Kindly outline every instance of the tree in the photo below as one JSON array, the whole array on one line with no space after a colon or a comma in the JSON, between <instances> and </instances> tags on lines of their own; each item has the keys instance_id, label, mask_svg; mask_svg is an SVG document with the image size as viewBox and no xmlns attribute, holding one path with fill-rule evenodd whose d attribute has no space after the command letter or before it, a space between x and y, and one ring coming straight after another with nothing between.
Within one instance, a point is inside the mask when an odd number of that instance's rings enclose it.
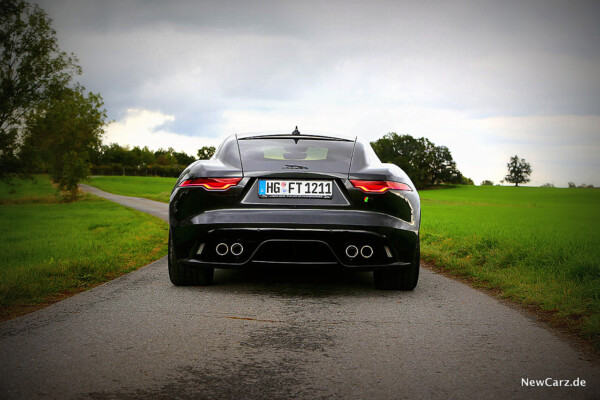
<instances>
[{"instance_id":1,"label":"tree","mask_svg":"<svg viewBox=\"0 0 600 400\"><path fill-rule=\"evenodd\" d=\"M109 145L103 145L101 149L102 153L101 157L102 163L107 164L136 165L138 165L141 161L141 159L137 159L134 151L130 150L128 146L122 146L116 143L112 143Z\"/></svg>"},{"instance_id":2,"label":"tree","mask_svg":"<svg viewBox=\"0 0 600 400\"><path fill-rule=\"evenodd\" d=\"M417 188L421 188L438 183L460 183L464 180L462 174L457 170L456 165L449 150L446 146L437 146L425 138L416 139L410 135L400 135L392 132L370 144L381 161L396 164L407 173Z\"/></svg>"},{"instance_id":3,"label":"tree","mask_svg":"<svg viewBox=\"0 0 600 400\"><path fill-rule=\"evenodd\" d=\"M164 148L159 148L154 154L156 163L159 165L167 166L168 165L173 165L177 164L177 159L174 157L173 152L174 154L174 149L170 147L169 146L168 150L162 149Z\"/></svg>"},{"instance_id":4,"label":"tree","mask_svg":"<svg viewBox=\"0 0 600 400\"><path fill-rule=\"evenodd\" d=\"M39 6L29 4L22 0L0 0L0 178L4 178L8 172L15 172L18 167L18 157L19 145L23 140L23 130L27 114L44 102L53 98L71 82L73 76L82 73L75 56L61 51L58 46L55 30L51 26L51 20Z\"/></svg>"},{"instance_id":5,"label":"tree","mask_svg":"<svg viewBox=\"0 0 600 400\"><path fill-rule=\"evenodd\" d=\"M568 184L568 187L571 188L576 188L576 184L574 182L570 181Z\"/></svg>"},{"instance_id":6,"label":"tree","mask_svg":"<svg viewBox=\"0 0 600 400\"><path fill-rule=\"evenodd\" d=\"M485 180L481 182L481 186L488 185L493 185L493 181L489 180Z\"/></svg>"},{"instance_id":7,"label":"tree","mask_svg":"<svg viewBox=\"0 0 600 400\"><path fill-rule=\"evenodd\" d=\"M82 85L74 88L65 88L55 99L49 100L41 104L27 116L26 121L27 130L24 147L25 154L31 155L30 163L45 163L48 167L52 179L69 200L76 199L79 181L89 175L90 155L100 147L106 116L101 96L90 92L86 95Z\"/></svg>"},{"instance_id":8,"label":"tree","mask_svg":"<svg viewBox=\"0 0 600 400\"><path fill-rule=\"evenodd\" d=\"M215 151L215 147L213 146L205 146L200 149L199 149L197 154L199 160L205 160L209 159L214 155Z\"/></svg>"},{"instance_id":9,"label":"tree","mask_svg":"<svg viewBox=\"0 0 600 400\"><path fill-rule=\"evenodd\" d=\"M187 155L185 152L173 152L173 155L177 161L177 164L187 166L197 160L192 156Z\"/></svg>"},{"instance_id":10,"label":"tree","mask_svg":"<svg viewBox=\"0 0 600 400\"><path fill-rule=\"evenodd\" d=\"M510 158L510 162L507 165L508 171L508 175L505 176L505 180L508 182L513 183L517 186L521 183L526 183L530 181L529 176L532 172L531 165L524 160L526 159L521 159L516 155Z\"/></svg>"}]
</instances>

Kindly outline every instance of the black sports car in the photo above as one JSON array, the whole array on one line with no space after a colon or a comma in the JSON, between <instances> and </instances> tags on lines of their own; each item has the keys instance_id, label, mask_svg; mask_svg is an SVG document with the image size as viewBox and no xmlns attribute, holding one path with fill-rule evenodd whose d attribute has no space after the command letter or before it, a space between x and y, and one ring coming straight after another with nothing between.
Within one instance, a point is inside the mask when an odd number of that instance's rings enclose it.
<instances>
[{"instance_id":1,"label":"black sports car","mask_svg":"<svg viewBox=\"0 0 600 400\"><path fill-rule=\"evenodd\" d=\"M281 264L330 264L358 270L372 270L376 288L411 290L417 285L420 265L420 199L412 182L402 170L393 164L382 164L368 143L355 138L302 134L296 129L292 134L258 135L234 135L225 139L211 159L193 162L179 177L170 198L170 227L168 253L169 276L174 285L208 285L212 283L215 268L243 268L254 263Z\"/></svg>"}]
</instances>

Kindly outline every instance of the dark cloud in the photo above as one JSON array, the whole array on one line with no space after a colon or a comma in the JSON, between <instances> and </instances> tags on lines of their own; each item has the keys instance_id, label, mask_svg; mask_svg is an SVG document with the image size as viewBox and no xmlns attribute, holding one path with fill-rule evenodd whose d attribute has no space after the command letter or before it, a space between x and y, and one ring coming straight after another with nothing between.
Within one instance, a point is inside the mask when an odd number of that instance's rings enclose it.
<instances>
[{"instance_id":1,"label":"dark cloud","mask_svg":"<svg viewBox=\"0 0 600 400\"><path fill-rule=\"evenodd\" d=\"M308 102L397 105L405 104L462 111L476 117L567 114L597 114L600 107L600 31L598 2L532 1L336 1L332 2L310 1L116 1L47 0L40 2L54 20L62 46L78 55L84 70L83 82L88 88L101 93L114 119L127 108L158 110L176 116L171 129L181 133L217 135L219 122L225 110L256 108Z\"/></svg>"}]
</instances>

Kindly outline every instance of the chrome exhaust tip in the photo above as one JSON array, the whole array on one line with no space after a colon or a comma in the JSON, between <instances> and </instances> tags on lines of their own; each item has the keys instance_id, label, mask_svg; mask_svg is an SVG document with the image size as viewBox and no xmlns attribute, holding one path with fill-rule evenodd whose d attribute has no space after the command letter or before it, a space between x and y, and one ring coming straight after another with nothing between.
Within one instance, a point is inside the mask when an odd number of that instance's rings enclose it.
<instances>
[{"instance_id":1,"label":"chrome exhaust tip","mask_svg":"<svg viewBox=\"0 0 600 400\"><path fill-rule=\"evenodd\" d=\"M345 251L346 255L350 258L354 258L357 257L359 252L358 248L354 245L350 245L346 247Z\"/></svg>"},{"instance_id":2,"label":"chrome exhaust tip","mask_svg":"<svg viewBox=\"0 0 600 400\"><path fill-rule=\"evenodd\" d=\"M237 243L232 244L230 248L231 253L235 256L239 256L243 251L244 250L242 244L235 242Z\"/></svg>"},{"instance_id":3,"label":"chrome exhaust tip","mask_svg":"<svg viewBox=\"0 0 600 400\"><path fill-rule=\"evenodd\" d=\"M362 247L360 252L362 257L369 259L374 253L372 246L366 245Z\"/></svg>"},{"instance_id":4,"label":"chrome exhaust tip","mask_svg":"<svg viewBox=\"0 0 600 400\"><path fill-rule=\"evenodd\" d=\"M224 243L220 243L216 246L215 250L216 252L219 256L223 256L227 254L229 250L229 247Z\"/></svg>"}]
</instances>

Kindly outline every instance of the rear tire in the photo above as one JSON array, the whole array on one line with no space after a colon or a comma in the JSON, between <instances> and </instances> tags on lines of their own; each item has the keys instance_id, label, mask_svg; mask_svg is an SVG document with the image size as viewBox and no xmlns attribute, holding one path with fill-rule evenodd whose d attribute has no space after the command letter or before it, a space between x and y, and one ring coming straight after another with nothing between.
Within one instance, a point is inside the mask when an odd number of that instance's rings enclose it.
<instances>
[{"instance_id":1,"label":"rear tire","mask_svg":"<svg viewBox=\"0 0 600 400\"><path fill-rule=\"evenodd\" d=\"M376 271L373 271L374 283L376 289L385 290L404 290L409 291L414 289L418 282L420 266L420 242L417 243L410 266L400 269Z\"/></svg>"},{"instance_id":2,"label":"rear tire","mask_svg":"<svg viewBox=\"0 0 600 400\"><path fill-rule=\"evenodd\" d=\"M206 286L212 284L214 273L214 268L201 266L197 267L194 267L183 265L177 261L174 250L174 245L171 237L171 233L169 230L168 249L168 268L170 281L177 286L189 286L193 285L198 286Z\"/></svg>"}]
</instances>

